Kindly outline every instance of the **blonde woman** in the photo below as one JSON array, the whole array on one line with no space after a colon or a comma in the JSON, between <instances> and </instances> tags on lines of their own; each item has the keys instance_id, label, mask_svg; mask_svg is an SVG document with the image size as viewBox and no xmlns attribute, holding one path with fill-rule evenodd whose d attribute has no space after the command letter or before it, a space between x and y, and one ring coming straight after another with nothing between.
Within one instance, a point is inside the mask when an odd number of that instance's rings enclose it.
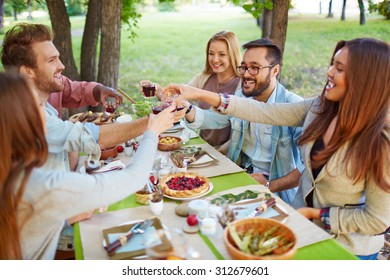
<instances>
[{"instance_id":1,"label":"blonde woman","mask_svg":"<svg viewBox=\"0 0 390 280\"><path fill-rule=\"evenodd\" d=\"M240 76L236 68L241 62L240 46L236 34L230 31L222 31L213 35L209 40L206 46L206 62L203 71L195 76L189 83L190 86L214 92L222 92L232 94L240 87ZM231 126L219 129L204 129L200 130L200 136L211 145L218 147L220 146L229 140L230 136ZM202 101L199 101L197 106L203 109L209 109L210 105Z\"/></svg>"}]
</instances>

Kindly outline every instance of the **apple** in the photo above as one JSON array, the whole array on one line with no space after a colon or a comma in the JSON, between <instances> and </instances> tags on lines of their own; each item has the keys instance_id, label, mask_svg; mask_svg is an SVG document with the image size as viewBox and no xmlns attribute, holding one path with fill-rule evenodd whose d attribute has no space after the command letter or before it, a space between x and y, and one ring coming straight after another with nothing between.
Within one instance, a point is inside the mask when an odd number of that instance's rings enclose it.
<instances>
[{"instance_id":1,"label":"apple","mask_svg":"<svg viewBox=\"0 0 390 280\"><path fill-rule=\"evenodd\" d=\"M117 147L117 151L120 153L124 151L124 147L120 145L118 146Z\"/></svg>"},{"instance_id":2,"label":"apple","mask_svg":"<svg viewBox=\"0 0 390 280\"><path fill-rule=\"evenodd\" d=\"M198 221L197 216L194 214L192 214L188 216L186 222L187 220L187 224L190 226L194 226L197 225Z\"/></svg>"}]
</instances>

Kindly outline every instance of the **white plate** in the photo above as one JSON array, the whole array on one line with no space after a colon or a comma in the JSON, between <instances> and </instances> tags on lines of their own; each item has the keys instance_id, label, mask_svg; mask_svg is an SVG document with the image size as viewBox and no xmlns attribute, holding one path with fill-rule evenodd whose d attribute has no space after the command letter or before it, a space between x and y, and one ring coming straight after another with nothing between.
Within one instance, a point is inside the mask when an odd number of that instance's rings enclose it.
<instances>
[{"instance_id":1,"label":"white plate","mask_svg":"<svg viewBox=\"0 0 390 280\"><path fill-rule=\"evenodd\" d=\"M164 133L174 133L180 131L184 129L184 128L180 123L173 126L173 127L165 131Z\"/></svg>"},{"instance_id":2,"label":"white plate","mask_svg":"<svg viewBox=\"0 0 390 280\"><path fill-rule=\"evenodd\" d=\"M182 198L169 196L165 194L164 193L164 197L165 197L169 198L173 200L184 201L196 199L204 196L211 192L213 189L213 183L210 182L210 186L208 190L204 193L196 196L186 198Z\"/></svg>"}]
</instances>

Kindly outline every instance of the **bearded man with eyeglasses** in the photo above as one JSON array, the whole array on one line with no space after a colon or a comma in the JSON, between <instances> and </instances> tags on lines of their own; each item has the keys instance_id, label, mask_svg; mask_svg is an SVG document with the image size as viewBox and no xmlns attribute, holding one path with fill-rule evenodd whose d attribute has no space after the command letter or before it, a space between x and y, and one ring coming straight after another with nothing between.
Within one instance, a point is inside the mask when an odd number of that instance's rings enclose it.
<instances>
[{"instance_id":1,"label":"bearded man with eyeglasses","mask_svg":"<svg viewBox=\"0 0 390 280\"><path fill-rule=\"evenodd\" d=\"M245 169L252 177L278 195L287 203L291 203L294 199L301 174L304 170L297 143L301 133L301 128L281 126L274 126L250 122L230 116L220 114L212 110L203 110L191 104L186 114L187 125L193 129L212 129L221 128L231 124L232 130L229 142L220 148L221 152L227 152L230 159ZM278 82L277 77L280 72L281 62L281 49L269 39L258 39L242 45L245 50L241 65L236 67L241 76L242 88L235 93L235 95L254 99L260 102L271 103L285 103L301 101L303 98L287 90Z\"/></svg>"}]
</instances>

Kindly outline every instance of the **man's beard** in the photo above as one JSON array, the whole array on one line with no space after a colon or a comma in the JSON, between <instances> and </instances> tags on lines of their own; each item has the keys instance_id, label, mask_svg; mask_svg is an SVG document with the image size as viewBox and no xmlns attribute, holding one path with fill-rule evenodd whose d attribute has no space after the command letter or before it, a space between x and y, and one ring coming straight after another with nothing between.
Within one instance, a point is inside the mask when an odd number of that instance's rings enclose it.
<instances>
[{"instance_id":1,"label":"man's beard","mask_svg":"<svg viewBox=\"0 0 390 280\"><path fill-rule=\"evenodd\" d=\"M259 96L270 87L270 74L269 72L264 82L260 82L259 84L256 80L251 79L247 79L243 78L242 83L242 92L244 96L249 97L255 97ZM244 92L244 83L247 81L254 81L255 83L255 88L250 92Z\"/></svg>"},{"instance_id":2,"label":"man's beard","mask_svg":"<svg viewBox=\"0 0 390 280\"><path fill-rule=\"evenodd\" d=\"M64 86L63 84L59 84L55 82L53 77L49 78L42 72L38 70L36 70L37 77L40 77L33 80L36 87L40 92L50 94L54 92L58 92L63 90Z\"/></svg>"}]
</instances>

